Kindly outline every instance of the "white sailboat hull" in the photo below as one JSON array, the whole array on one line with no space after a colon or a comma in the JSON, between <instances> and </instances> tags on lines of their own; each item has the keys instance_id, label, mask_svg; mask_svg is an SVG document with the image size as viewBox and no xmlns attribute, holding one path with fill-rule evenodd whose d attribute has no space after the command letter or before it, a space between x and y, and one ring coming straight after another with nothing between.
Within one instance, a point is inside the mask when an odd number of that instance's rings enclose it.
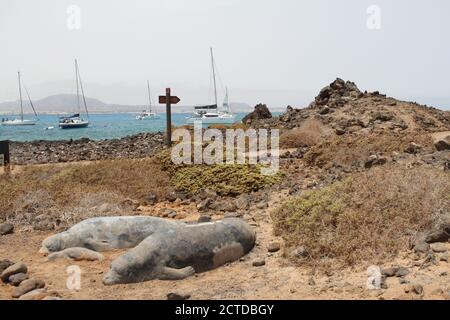
<instances>
[{"instance_id":1,"label":"white sailboat hull","mask_svg":"<svg viewBox=\"0 0 450 320\"><path fill-rule=\"evenodd\" d=\"M36 124L36 120L25 120L15 119L13 120L9 120L3 121L2 120L1 125L6 126L25 126L34 125Z\"/></svg>"},{"instance_id":2,"label":"white sailboat hull","mask_svg":"<svg viewBox=\"0 0 450 320\"><path fill-rule=\"evenodd\" d=\"M89 126L89 121L81 120L76 120L72 122L65 122L67 123L61 122L59 123L59 127L62 129L72 129L81 128L85 128Z\"/></svg>"},{"instance_id":3,"label":"white sailboat hull","mask_svg":"<svg viewBox=\"0 0 450 320\"><path fill-rule=\"evenodd\" d=\"M197 122L201 122L203 124L234 124L236 121L236 115L227 114L225 115L220 115L215 117L211 117L206 115L204 115L200 117L194 116L187 119L187 124L193 124Z\"/></svg>"},{"instance_id":4,"label":"white sailboat hull","mask_svg":"<svg viewBox=\"0 0 450 320\"><path fill-rule=\"evenodd\" d=\"M136 116L136 120L147 120L160 119L160 115L153 113L149 113L145 114L140 114Z\"/></svg>"}]
</instances>

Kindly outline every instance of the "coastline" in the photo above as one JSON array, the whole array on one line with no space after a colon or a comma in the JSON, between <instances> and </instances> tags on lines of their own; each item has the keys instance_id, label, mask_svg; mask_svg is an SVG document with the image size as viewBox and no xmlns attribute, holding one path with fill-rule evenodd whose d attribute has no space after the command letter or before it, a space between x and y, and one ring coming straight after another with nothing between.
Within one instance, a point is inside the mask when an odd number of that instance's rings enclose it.
<instances>
[{"instance_id":1,"label":"coastline","mask_svg":"<svg viewBox=\"0 0 450 320\"><path fill-rule=\"evenodd\" d=\"M164 140L165 136L161 131L154 133L141 133L117 139L108 139L96 141L87 138L83 138L75 140L65 140L49 141L41 140L30 142L10 142L10 149L12 165L27 165L86 161L107 160L121 158L142 158L150 156L156 153L164 148Z\"/></svg>"}]
</instances>

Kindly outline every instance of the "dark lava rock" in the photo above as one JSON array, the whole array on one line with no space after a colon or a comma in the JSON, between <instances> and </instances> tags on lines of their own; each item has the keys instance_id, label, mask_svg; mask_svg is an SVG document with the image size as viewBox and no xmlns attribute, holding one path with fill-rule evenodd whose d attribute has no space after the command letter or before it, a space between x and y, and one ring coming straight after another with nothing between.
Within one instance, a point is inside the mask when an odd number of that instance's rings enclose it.
<instances>
[{"instance_id":1,"label":"dark lava rock","mask_svg":"<svg viewBox=\"0 0 450 320\"><path fill-rule=\"evenodd\" d=\"M197 205L197 209L199 212L203 212L208 211L212 203L212 199L208 198L204 200L203 200Z\"/></svg>"},{"instance_id":2,"label":"dark lava rock","mask_svg":"<svg viewBox=\"0 0 450 320\"><path fill-rule=\"evenodd\" d=\"M171 209L167 208L161 208L159 211L160 215L165 218L172 218L176 217L177 213L177 212Z\"/></svg>"},{"instance_id":3,"label":"dark lava rock","mask_svg":"<svg viewBox=\"0 0 450 320\"><path fill-rule=\"evenodd\" d=\"M174 292L176 293L171 293L167 294L167 300L177 301L186 300L187 300L192 296L189 294L178 293Z\"/></svg>"},{"instance_id":4,"label":"dark lava rock","mask_svg":"<svg viewBox=\"0 0 450 320\"><path fill-rule=\"evenodd\" d=\"M80 140L60 141L12 142L10 146L11 149L12 163L17 164L36 164L66 162L81 161L88 161L123 158L142 158L150 156L156 153L164 148L164 135L160 132L155 133L143 133L118 139L94 141L85 138Z\"/></svg>"},{"instance_id":5,"label":"dark lava rock","mask_svg":"<svg viewBox=\"0 0 450 320\"><path fill-rule=\"evenodd\" d=\"M10 223L2 223L4 224L0 224L0 235L5 235L13 233L14 229L14 226Z\"/></svg>"},{"instance_id":6,"label":"dark lava rock","mask_svg":"<svg viewBox=\"0 0 450 320\"><path fill-rule=\"evenodd\" d=\"M420 153L423 149L423 147L422 146L417 144L413 142L412 142L408 144L404 151L406 152L404 153L415 154Z\"/></svg>"},{"instance_id":7,"label":"dark lava rock","mask_svg":"<svg viewBox=\"0 0 450 320\"><path fill-rule=\"evenodd\" d=\"M393 267L391 268L387 268L382 270L382 275L386 276L387 277L403 277L409 274L410 272L407 268L403 267Z\"/></svg>"},{"instance_id":8,"label":"dark lava rock","mask_svg":"<svg viewBox=\"0 0 450 320\"><path fill-rule=\"evenodd\" d=\"M2 259L4 260L0 260L0 274L6 269L11 266L15 263L7 259Z\"/></svg>"},{"instance_id":9,"label":"dark lava rock","mask_svg":"<svg viewBox=\"0 0 450 320\"><path fill-rule=\"evenodd\" d=\"M267 246L268 252L273 253L277 252L281 249L281 245L280 244L276 242L273 242L271 243Z\"/></svg>"},{"instance_id":10,"label":"dark lava rock","mask_svg":"<svg viewBox=\"0 0 450 320\"><path fill-rule=\"evenodd\" d=\"M424 242L418 242L414 247L414 252L419 253L427 253L430 249L430 245L428 243Z\"/></svg>"},{"instance_id":11,"label":"dark lava rock","mask_svg":"<svg viewBox=\"0 0 450 320\"><path fill-rule=\"evenodd\" d=\"M450 150L450 136L448 136L440 140L435 143L435 148L439 151Z\"/></svg>"},{"instance_id":12,"label":"dark lava rock","mask_svg":"<svg viewBox=\"0 0 450 320\"><path fill-rule=\"evenodd\" d=\"M254 121L257 120L268 119L272 118L272 115L268 108L265 104L258 104L255 108L253 112L245 116L242 121L245 124L250 124Z\"/></svg>"},{"instance_id":13,"label":"dark lava rock","mask_svg":"<svg viewBox=\"0 0 450 320\"><path fill-rule=\"evenodd\" d=\"M153 193L149 193L146 198L146 200L149 205L153 205L157 203L157 196Z\"/></svg>"},{"instance_id":14,"label":"dark lava rock","mask_svg":"<svg viewBox=\"0 0 450 320\"><path fill-rule=\"evenodd\" d=\"M237 206L236 205L233 201L227 200L223 200L221 201L217 201L210 205L210 207L211 209L223 212L234 212L237 210Z\"/></svg>"},{"instance_id":15,"label":"dark lava rock","mask_svg":"<svg viewBox=\"0 0 450 320\"><path fill-rule=\"evenodd\" d=\"M212 220L211 216L207 215L203 215L199 217L198 222L199 223L206 223L211 221Z\"/></svg>"},{"instance_id":16,"label":"dark lava rock","mask_svg":"<svg viewBox=\"0 0 450 320\"><path fill-rule=\"evenodd\" d=\"M427 232L425 236L425 241L426 243L447 242L450 238L450 223L444 223L439 226Z\"/></svg>"},{"instance_id":17,"label":"dark lava rock","mask_svg":"<svg viewBox=\"0 0 450 320\"><path fill-rule=\"evenodd\" d=\"M260 267L265 265L266 263L264 259L255 259L252 263L253 266L256 267Z\"/></svg>"}]
</instances>

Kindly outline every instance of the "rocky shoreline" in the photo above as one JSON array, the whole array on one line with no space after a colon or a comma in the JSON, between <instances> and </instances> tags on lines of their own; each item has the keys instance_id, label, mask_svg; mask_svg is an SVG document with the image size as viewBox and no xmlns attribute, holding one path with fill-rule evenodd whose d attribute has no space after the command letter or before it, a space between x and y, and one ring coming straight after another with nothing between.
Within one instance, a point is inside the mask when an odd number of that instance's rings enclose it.
<instances>
[{"instance_id":1,"label":"rocky shoreline","mask_svg":"<svg viewBox=\"0 0 450 320\"><path fill-rule=\"evenodd\" d=\"M85 138L79 140L57 141L12 142L10 145L11 161L13 165L43 164L50 163L56 163L103 160L121 158L141 158L153 155L164 148L164 134L160 132L155 133L142 133L118 139L105 140L95 141Z\"/></svg>"}]
</instances>

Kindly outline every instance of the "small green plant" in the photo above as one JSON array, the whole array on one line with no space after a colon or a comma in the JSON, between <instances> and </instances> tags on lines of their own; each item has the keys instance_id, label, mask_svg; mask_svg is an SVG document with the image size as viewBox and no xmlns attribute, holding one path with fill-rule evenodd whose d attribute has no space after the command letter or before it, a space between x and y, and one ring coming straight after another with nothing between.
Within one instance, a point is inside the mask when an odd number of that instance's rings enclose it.
<instances>
[{"instance_id":1,"label":"small green plant","mask_svg":"<svg viewBox=\"0 0 450 320\"><path fill-rule=\"evenodd\" d=\"M202 190L207 188L215 191L221 195L235 195L252 192L277 183L281 180L282 173L278 173L272 176L269 176L261 174L261 166L257 165L225 165L196 165L188 166L177 169L172 180L175 189L195 194Z\"/></svg>"}]
</instances>

